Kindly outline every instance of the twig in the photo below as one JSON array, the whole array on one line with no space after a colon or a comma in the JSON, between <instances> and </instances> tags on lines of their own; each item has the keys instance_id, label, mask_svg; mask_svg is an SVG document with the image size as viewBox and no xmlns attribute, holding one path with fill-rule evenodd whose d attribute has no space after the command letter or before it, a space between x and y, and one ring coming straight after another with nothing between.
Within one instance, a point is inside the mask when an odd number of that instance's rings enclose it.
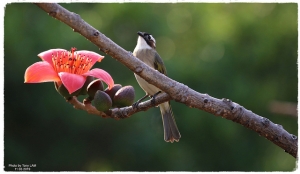
<instances>
[{"instance_id":1,"label":"twig","mask_svg":"<svg viewBox=\"0 0 300 174\"><path fill-rule=\"evenodd\" d=\"M175 101L183 103L190 107L197 108L218 116L231 120L244 126L258 133L277 145L296 158L297 154L298 144L297 137L287 132L281 125L275 124L268 119L260 116L227 99L222 99L222 100L214 98L206 94L202 94L195 91L187 86L169 78L149 67L138 59L133 56L132 53L125 50L116 44L104 35L87 23L77 14L70 12L57 4L51 3L37 3L36 5L48 13L48 14L70 26L75 31L85 37L100 48L100 50L111 56L129 68L129 69L143 78L148 82L156 86L169 95L169 99L174 99ZM130 107L126 107L128 108L114 109L113 108L111 116L115 118L122 118L119 114L118 110L122 110L122 113L130 113Z\"/></svg>"},{"instance_id":2,"label":"twig","mask_svg":"<svg viewBox=\"0 0 300 174\"><path fill-rule=\"evenodd\" d=\"M138 112L145 111L149 109L150 108L154 107L159 104L170 100L171 99L169 95L165 93L161 93L155 97L155 106L151 101L151 100L146 101L139 104L138 108L134 108L131 106L120 108L114 108L105 113L97 110L90 102L85 102L85 101L82 103L77 100L77 97L74 96L74 97L67 101L68 102L73 105L75 109L85 110L86 111L90 114L92 114L103 117L104 118L108 118L108 117L116 119L116 120L121 119L128 118L132 115Z\"/></svg>"}]
</instances>

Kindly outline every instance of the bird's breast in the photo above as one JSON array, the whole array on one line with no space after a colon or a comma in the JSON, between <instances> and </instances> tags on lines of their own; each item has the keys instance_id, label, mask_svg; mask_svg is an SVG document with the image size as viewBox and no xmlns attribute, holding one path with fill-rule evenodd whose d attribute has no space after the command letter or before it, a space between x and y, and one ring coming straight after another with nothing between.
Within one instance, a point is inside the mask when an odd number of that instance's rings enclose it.
<instances>
[{"instance_id":1,"label":"bird's breast","mask_svg":"<svg viewBox=\"0 0 300 174\"><path fill-rule=\"evenodd\" d=\"M133 55L142 61L149 66L153 68L154 68L154 67L155 51L152 49L135 49L133 53Z\"/></svg>"},{"instance_id":2,"label":"bird's breast","mask_svg":"<svg viewBox=\"0 0 300 174\"><path fill-rule=\"evenodd\" d=\"M160 89L151 84L150 84L142 78L136 74L134 74L140 87L149 95L152 96L156 93L162 90L160 90Z\"/></svg>"}]
</instances>

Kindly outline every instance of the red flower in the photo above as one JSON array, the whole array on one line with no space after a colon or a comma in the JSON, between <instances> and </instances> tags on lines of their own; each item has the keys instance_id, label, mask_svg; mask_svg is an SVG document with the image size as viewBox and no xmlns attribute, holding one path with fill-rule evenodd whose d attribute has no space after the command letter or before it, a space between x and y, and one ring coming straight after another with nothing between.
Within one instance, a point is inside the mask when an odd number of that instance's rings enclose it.
<instances>
[{"instance_id":1,"label":"red flower","mask_svg":"<svg viewBox=\"0 0 300 174\"><path fill-rule=\"evenodd\" d=\"M98 78L107 84L110 89L114 86L114 82L111 76L105 71L101 69L95 68L90 71L91 67L98 61L99 62L105 57L93 52L84 50L80 51L74 51L77 49L72 47L71 52L63 49L51 49L47 51L43 52L37 55L44 61L37 62L28 67L26 70L24 78L26 83L56 82L59 87L62 83L64 85L70 94L79 89L84 85L87 76L92 76Z\"/></svg>"}]
</instances>

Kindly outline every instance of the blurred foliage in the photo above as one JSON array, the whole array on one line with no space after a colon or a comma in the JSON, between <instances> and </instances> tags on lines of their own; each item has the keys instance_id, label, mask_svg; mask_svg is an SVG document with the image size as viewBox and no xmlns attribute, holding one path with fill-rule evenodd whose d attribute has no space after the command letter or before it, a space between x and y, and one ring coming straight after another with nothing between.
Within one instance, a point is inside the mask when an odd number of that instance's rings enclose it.
<instances>
[{"instance_id":1,"label":"blurred foliage","mask_svg":"<svg viewBox=\"0 0 300 174\"><path fill-rule=\"evenodd\" d=\"M4 127L4 162L5 170L12 170L7 164L37 164L32 170L49 171L293 171L296 167L296 159L274 144L256 133L236 123L172 101L173 111L182 136L180 143L164 143L161 116L157 107L123 120L104 119L73 108L54 90L54 83L24 84L24 73L27 67L40 60L36 55L41 52L53 48L69 49L76 46L80 50L91 50L107 56L104 60L94 66L104 69L112 75L116 83L135 86L136 100L145 95L137 83L132 72L116 60L101 52L96 46L61 22L53 18L33 4L15 3L6 5L4 23L4 78ZM297 4L287 3L282 4L274 3L229 3L223 4L191 3L153 4L137 3L93 4L70 3L61 5L67 9L78 14L87 22L128 51L133 51L137 38L136 31L148 31L157 39L157 50L165 62L170 77L202 93L206 93L217 98L228 98L259 115L266 117L275 123L279 124L292 134L297 135L297 118L271 113L268 107L271 101L277 100L297 103Z\"/></svg>"}]
</instances>

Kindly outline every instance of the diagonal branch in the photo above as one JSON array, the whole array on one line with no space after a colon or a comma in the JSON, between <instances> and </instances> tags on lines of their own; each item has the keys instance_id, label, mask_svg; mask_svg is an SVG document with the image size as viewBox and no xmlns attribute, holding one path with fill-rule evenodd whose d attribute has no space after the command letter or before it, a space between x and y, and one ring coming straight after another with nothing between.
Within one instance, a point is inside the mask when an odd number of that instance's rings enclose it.
<instances>
[{"instance_id":1,"label":"diagonal branch","mask_svg":"<svg viewBox=\"0 0 300 174\"><path fill-rule=\"evenodd\" d=\"M214 115L222 117L240 124L256 132L260 135L263 136L296 158L297 156L298 142L296 136L291 134L284 129L281 125L275 124L267 118L262 117L227 99L218 99L205 94L201 94L185 85L169 78L155 70L149 67L138 59L133 56L132 53L125 50L116 44L104 35L84 21L78 14L73 13L54 3L37 3L35 4L45 11L51 16L63 22L69 26L75 31L79 33L100 48L100 50L109 55L123 64L132 71L140 76L150 83L159 88L167 93L165 100L173 99L174 100L185 104L190 107L196 108L210 113ZM131 107L125 107L127 108L116 109L112 109L110 115L114 118L123 118L118 114L118 110L123 110L121 112L134 113L130 111ZM158 102L163 102L162 100Z\"/></svg>"}]
</instances>

